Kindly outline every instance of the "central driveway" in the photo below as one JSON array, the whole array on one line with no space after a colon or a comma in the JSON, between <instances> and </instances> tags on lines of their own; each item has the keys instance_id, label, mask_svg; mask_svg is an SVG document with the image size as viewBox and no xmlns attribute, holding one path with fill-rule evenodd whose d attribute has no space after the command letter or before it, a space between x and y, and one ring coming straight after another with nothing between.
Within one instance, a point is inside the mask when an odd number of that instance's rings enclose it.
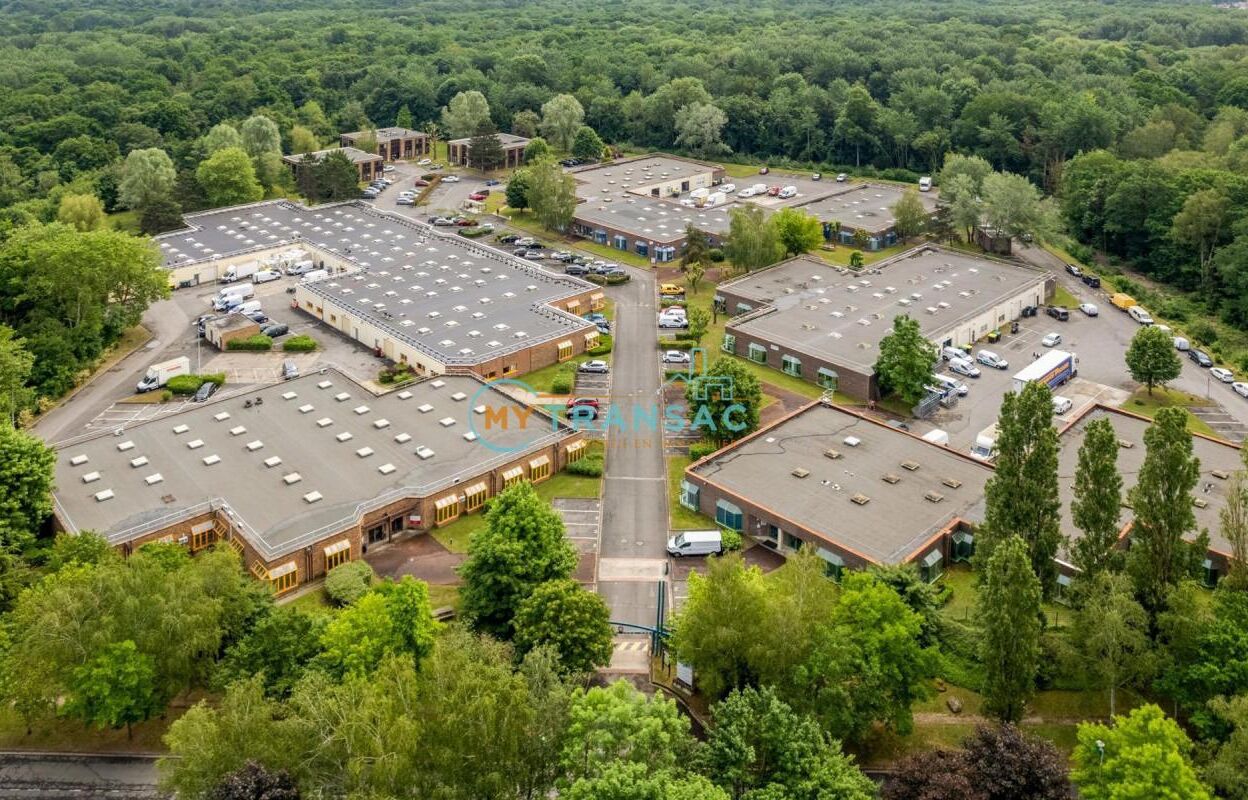
<instances>
[{"instance_id":1,"label":"central driveway","mask_svg":"<svg viewBox=\"0 0 1248 800\"><path fill-rule=\"evenodd\" d=\"M612 293L616 308L611 404L620 407L626 424L623 430L612 426L608 436L597 588L610 608L612 621L651 626L656 624L658 589L667 568L665 545L668 528L666 481L662 430L642 426L634 431L634 405L651 410L659 398L660 376L655 360L655 333L656 305L654 275L648 271L629 268L633 280Z\"/></svg>"}]
</instances>

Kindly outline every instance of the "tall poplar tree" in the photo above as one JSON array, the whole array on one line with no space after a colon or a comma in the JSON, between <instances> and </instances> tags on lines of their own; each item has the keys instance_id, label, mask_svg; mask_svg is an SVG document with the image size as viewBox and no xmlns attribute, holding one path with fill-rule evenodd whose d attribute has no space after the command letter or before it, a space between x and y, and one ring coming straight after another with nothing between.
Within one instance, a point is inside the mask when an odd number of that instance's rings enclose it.
<instances>
[{"instance_id":1,"label":"tall poplar tree","mask_svg":"<svg viewBox=\"0 0 1248 800\"><path fill-rule=\"evenodd\" d=\"M988 561L977 610L977 619L980 629L980 657L985 666L986 678L983 689L985 711L1004 721L1017 723L1022 717L1027 702L1034 692L1040 653L1040 621L1041 587L1030 565L1027 544L1017 536L1012 536L998 544Z\"/></svg>"},{"instance_id":2,"label":"tall poplar tree","mask_svg":"<svg viewBox=\"0 0 1248 800\"><path fill-rule=\"evenodd\" d=\"M1027 545L1031 566L1046 597L1056 586L1057 569L1054 561L1063 540L1060 525L1060 505L1057 476L1057 435L1052 423L1052 396L1046 384L1032 382L1019 393L1006 393L998 422L998 456L994 476L987 482L985 519L977 541L977 559L989 561L996 546L1011 536L1019 536Z\"/></svg>"},{"instance_id":3,"label":"tall poplar tree","mask_svg":"<svg viewBox=\"0 0 1248 800\"><path fill-rule=\"evenodd\" d=\"M1079 450L1071 508L1072 518L1083 535L1071 544L1073 562L1088 579L1113 566L1115 562L1115 548L1121 527L1122 479L1117 468L1118 442L1116 433L1109 419L1100 418L1089 422L1084 431L1084 440Z\"/></svg>"}]
</instances>

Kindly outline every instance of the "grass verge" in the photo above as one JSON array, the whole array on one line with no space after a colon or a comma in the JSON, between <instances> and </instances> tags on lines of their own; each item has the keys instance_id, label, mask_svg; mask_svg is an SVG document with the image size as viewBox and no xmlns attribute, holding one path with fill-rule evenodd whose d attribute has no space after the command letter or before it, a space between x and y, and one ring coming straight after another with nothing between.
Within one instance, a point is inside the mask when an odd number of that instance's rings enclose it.
<instances>
[{"instance_id":1,"label":"grass verge","mask_svg":"<svg viewBox=\"0 0 1248 800\"><path fill-rule=\"evenodd\" d=\"M1122 409L1150 418L1154 417L1160 408L1169 407L1180 407L1185 408L1208 406L1212 403L1207 399L1181 391L1164 387L1155 387L1150 395L1145 387L1138 389L1121 405ZM1202 420L1193 415L1189 411L1188 426L1189 432L1220 438L1212 428Z\"/></svg>"},{"instance_id":2,"label":"grass verge","mask_svg":"<svg viewBox=\"0 0 1248 800\"><path fill-rule=\"evenodd\" d=\"M684 470L692 461L687 455L667 456L669 525L672 530L703 530L715 528L716 524L714 520L700 513L689 510L680 504L680 486Z\"/></svg>"},{"instance_id":3,"label":"grass verge","mask_svg":"<svg viewBox=\"0 0 1248 800\"><path fill-rule=\"evenodd\" d=\"M197 695L188 700L180 699L166 709L164 715L133 726L133 738L128 738L126 729L101 729L85 726L82 722L66 718L52 718L35 722L28 736L22 718L10 708L0 709L0 749L6 750L87 753L143 754L165 752L166 748L162 740L172 723L201 698Z\"/></svg>"}]
</instances>

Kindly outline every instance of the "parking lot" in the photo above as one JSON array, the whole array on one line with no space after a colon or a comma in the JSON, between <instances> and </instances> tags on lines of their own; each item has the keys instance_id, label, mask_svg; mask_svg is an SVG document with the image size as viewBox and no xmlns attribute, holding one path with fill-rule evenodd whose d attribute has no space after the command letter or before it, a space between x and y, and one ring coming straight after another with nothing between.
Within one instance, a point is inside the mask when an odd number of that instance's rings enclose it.
<instances>
[{"instance_id":1,"label":"parking lot","mask_svg":"<svg viewBox=\"0 0 1248 800\"><path fill-rule=\"evenodd\" d=\"M422 220L435 213L457 213L463 210L463 205L470 195L488 188L492 191L502 191L504 186L486 187L486 179L452 169L432 170L430 166L419 166L415 163L395 162L393 171L384 174L394 180L394 184L386 188L372 203L378 209ZM422 187L415 186L414 182L419 176L430 173L456 176L457 180L450 182L442 181L432 189L422 206L398 205L399 193L406 190L420 191Z\"/></svg>"}]
</instances>

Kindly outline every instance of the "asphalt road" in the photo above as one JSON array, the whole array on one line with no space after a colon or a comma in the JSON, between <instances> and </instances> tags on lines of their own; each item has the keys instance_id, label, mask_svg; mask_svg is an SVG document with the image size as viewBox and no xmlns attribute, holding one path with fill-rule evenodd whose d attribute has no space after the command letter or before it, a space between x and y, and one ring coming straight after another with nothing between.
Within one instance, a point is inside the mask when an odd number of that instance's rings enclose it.
<instances>
[{"instance_id":1,"label":"asphalt road","mask_svg":"<svg viewBox=\"0 0 1248 800\"><path fill-rule=\"evenodd\" d=\"M634 404L651 409L658 400L660 377L655 358L655 329L656 301L654 275L648 271L629 268L633 279L612 294L616 302L616 315L613 360L612 404L624 407L625 431L613 427L608 435L597 587L610 608L612 621L651 626L656 622L658 584L663 581L667 568L665 545L668 528L666 477L662 430L631 424L638 415L631 413Z\"/></svg>"},{"instance_id":2,"label":"asphalt road","mask_svg":"<svg viewBox=\"0 0 1248 800\"><path fill-rule=\"evenodd\" d=\"M0 755L0 798L51 800L59 798L111 798L115 800L144 800L166 796L156 790L157 775L154 758L146 757L8 753Z\"/></svg>"}]
</instances>

